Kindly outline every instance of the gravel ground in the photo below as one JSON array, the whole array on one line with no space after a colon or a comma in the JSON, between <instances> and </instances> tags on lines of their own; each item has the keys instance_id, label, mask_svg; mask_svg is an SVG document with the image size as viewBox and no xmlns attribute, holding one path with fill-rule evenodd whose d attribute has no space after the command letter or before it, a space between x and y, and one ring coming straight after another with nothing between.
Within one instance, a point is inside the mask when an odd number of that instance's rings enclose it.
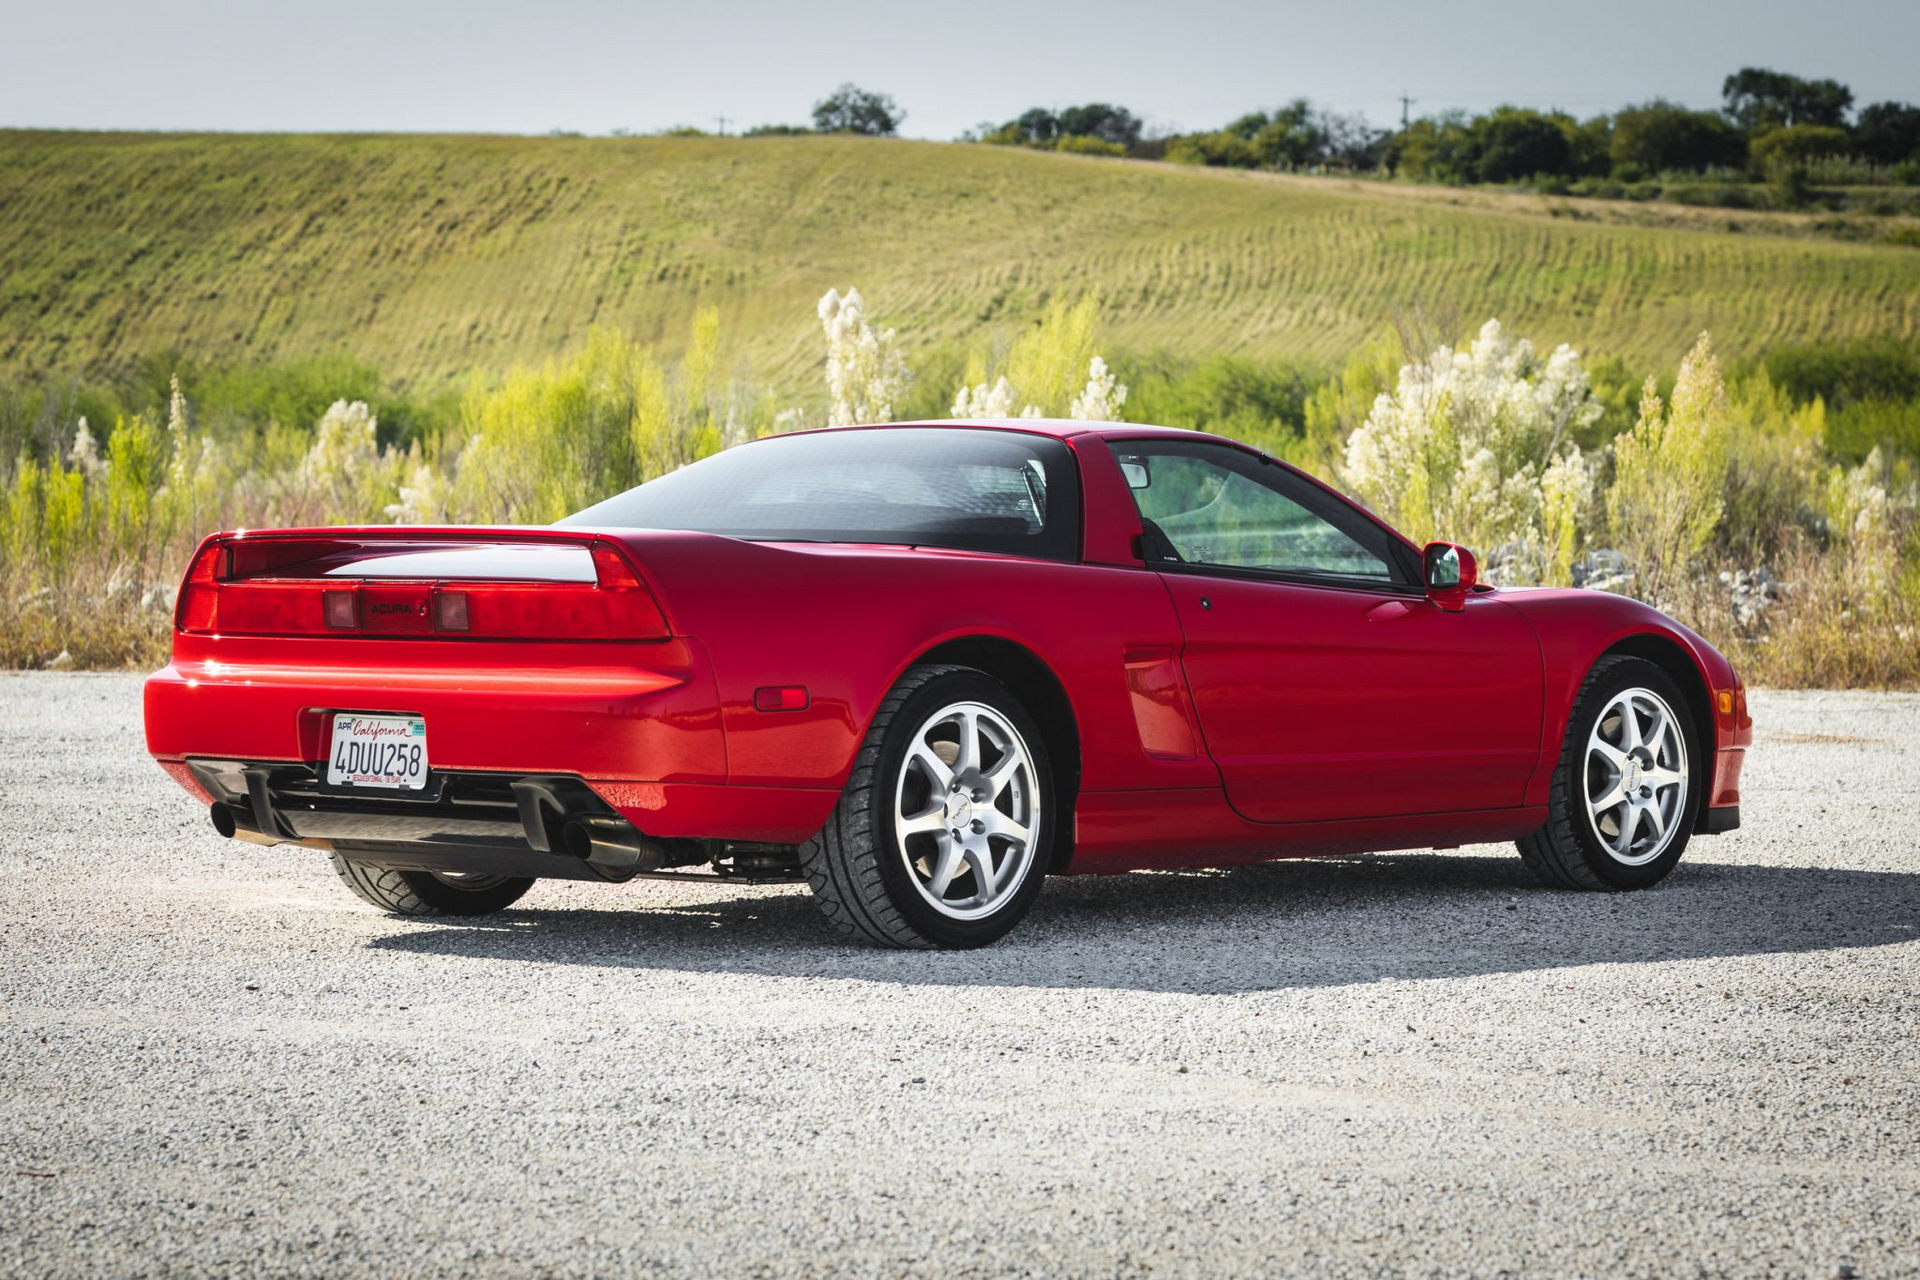
<instances>
[{"instance_id":1,"label":"gravel ground","mask_svg":"<svg viewBox=\"0 0 1920 1280\"><path fill-rule=\"evenodd\" d=\"M1742 832L1698 841L1663 888L1622 897L1537 889L1506 847L1052 882L1029 921L1001 946L965 954L883 954L830 941L803 889L540 885L509 915L456 926L382 918L350 896L317 853L225 843L142 752L136 677L0 676L0 1017L0 1273L775 1274L1892 1276L1920 1274L1920 796L1920 697L1760 693Z\"/></svg>"}]
</instances>

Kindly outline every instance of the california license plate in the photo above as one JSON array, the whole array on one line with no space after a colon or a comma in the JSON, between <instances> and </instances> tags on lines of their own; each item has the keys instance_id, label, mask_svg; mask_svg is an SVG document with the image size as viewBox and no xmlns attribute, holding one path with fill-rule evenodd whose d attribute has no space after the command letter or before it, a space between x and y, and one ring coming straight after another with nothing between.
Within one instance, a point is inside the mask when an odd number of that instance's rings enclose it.
<instances>
[{"instance_id":1,"label":"california license plate","mask_svg":"<svg viewBox=\"0 0 1920 1280\"><path fill-rule=\"evenodd\" d=\"M424 790L427 784L428 764L424 718L417 716L384 716L337 713L332 718L331 739L325 780L329 786L402 790Z\"/></svg>"}]
</instances>

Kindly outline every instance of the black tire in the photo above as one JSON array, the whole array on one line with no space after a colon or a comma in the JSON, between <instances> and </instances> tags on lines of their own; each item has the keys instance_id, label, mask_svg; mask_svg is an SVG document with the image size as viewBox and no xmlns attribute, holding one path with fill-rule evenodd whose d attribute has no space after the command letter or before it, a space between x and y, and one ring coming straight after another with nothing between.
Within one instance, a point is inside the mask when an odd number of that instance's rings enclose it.
<instances>
[{"instance_id":1,"label":"black tire","mask_svg":"<svg viewBox=\"0 0 1920 1280\"><path fill-rule=\"evenodd\" d=\"M978 669L951 665L921 665L909 670L883 701L862 744L844 793L823 830L799 849L804 875L830 925L843 937L894 948L970 948L988 944L1005 935L1028 911L1045 881L1053 827L1057 797L1043 735L1035 721L1007 686ZM984 704L1015 730L1030 766L1032 794L1037 798L1037 818L1029 824L1025 860L1008 866L1009 879L991 891L998 904L978 919L958 919L936 907L917 879L915 867L896 833L893 817L914 737L944 710L963 703Z\"/></svg>"},{"instance_id":2,"label":"black tire","mask_svg":"<svg viewBox=\"0 0 1920 1280\"><path fill-rule=\"evenodd\" d=\"M520 899L534 885L534 879L497 876L474 876L457 883L426 871L382 868L335 853L330 856L335 870L348 888L368 903L388 913L412 917L475 917L500 912Z\"/></svg>"},{"instance_id":3,"label":"black tire","mask_svg":"<svg viewBox=\"0 0 1920 1280\"><path fill-rule=\"evenodd\" d=\"M1517 842L1525 864L1548 886L1569 889L1617 891L1647 888L1663 880L1682 856L1694 827L1710 769L1688 701L1674 680L1662 668L1642 659L1618 655L1601 658L1590 671L1577 697L1551 785L1548 820L1541 830ZM1586 798L1589 740L1602 715L1619 695L1638 689L1657 695L1677 724L1686 752L1686 789L1663 848L1651 859L1634 866L1617 855L1590 811Z\"/></svg>"}]
</instances>

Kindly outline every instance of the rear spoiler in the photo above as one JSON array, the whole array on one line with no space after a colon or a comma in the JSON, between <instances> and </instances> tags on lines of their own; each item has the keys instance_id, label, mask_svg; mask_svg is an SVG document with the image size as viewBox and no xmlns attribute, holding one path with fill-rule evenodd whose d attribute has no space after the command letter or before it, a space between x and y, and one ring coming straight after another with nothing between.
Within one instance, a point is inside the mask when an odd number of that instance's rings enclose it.
<instances>
[{"instance_id":1,"label":"rear spoiler","mask_svg":"<svg viewBox=\"0 0 1920 1280\"><path fill-rule=\"evenodd\" d=\"M191 561L176 605L175 628L188 634L470 639L659 640L669 635L663 614L623 548L605 537L535 528L381 526L377 527L224 532L206 538Z\"/></svg>"}]
</instances>

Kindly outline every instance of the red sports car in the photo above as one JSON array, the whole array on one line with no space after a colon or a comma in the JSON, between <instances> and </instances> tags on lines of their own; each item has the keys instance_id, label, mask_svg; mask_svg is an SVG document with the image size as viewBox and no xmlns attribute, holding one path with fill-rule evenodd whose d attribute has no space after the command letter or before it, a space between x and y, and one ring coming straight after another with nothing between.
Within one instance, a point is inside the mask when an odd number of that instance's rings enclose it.
<instances>
[{"instance_id":1,"label":"red sports car","mask_svg":"<svg viewBox=\"0 0 1920 1280\"><path fill-rule=\"evenodd\" d=\"M372 904L399 914L469 916L506 909L540 876L618 882L642 874L806 883L841 934L892 947L967 947L998 939L1029 910L1046 876L1508 840L1550 885L1592 889L1645 888L1668 874L1692 836L1737 826L1741 762L1752 733L1742 684L1720 652L1640 602L1586 590L1497 590L1477 582L1473 556L1454 544L1416 546L1330 487L1249 447L1189 430L1024 420L871 426L777 436L736 447L544 527L368 527L220 533L201 544L179 595L172 662L145 686L149 750L229 837L327 850L344 882Z\"/></svg>"}]
</instances>

